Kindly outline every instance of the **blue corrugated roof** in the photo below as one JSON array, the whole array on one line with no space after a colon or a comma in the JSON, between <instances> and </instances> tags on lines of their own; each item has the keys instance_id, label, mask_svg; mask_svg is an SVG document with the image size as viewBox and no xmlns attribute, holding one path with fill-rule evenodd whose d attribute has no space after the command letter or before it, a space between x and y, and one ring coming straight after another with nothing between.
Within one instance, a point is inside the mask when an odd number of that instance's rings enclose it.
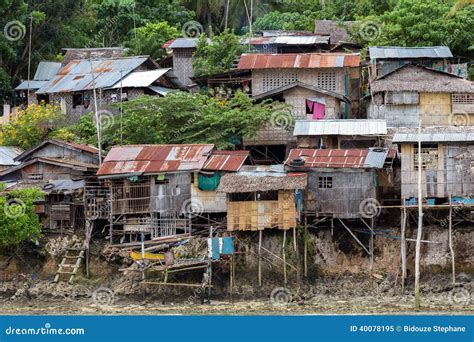
<instances>
[{"instance_id":1,"label":"blue corrugated roof","mask_svg":"<svg viewBox=\"0 0 474 342\"><path fill-rule=\"evenodd\" d=\"M34 77L34 80L39 81L48 81L52 79L58 73L61 68L61 63L56 62L42 61L41 61L38 66Z\"/></svg>"},{"instance_id":2,"label":"blue corrugated roof","mask_svg":"<svg viewBox=\"0 0 474 342\"><path fill-rule=\"evenodd\" d=\"M454 58L448 46L443 46L421 47L397 47L387 46L385 47L369 47L369 55L371 60L378 59L400 59L423 58Z\"/></svg>"},{"instance_id":3,"label":"blue corrugated roof","mask_svg":"<svg viewBox=\"0 0 474 342\"><path fill-rule=\"evenodd\" d=\"M106 88L111 87L121 79L144 63L149 58L145 57L132 57L128 58L103 59L97 60L74 60L70 62L59 71L57 75L37 91L38 94L45 93L52 93L71 92L89 90L96 88Z\"/></svg>"}]
</instances>

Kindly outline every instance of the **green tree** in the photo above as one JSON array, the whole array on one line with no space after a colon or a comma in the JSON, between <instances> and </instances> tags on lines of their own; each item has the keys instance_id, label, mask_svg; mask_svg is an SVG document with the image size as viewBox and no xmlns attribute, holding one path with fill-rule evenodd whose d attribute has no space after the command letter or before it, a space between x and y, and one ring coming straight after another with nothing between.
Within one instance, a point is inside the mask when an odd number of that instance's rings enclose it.
<instances>
[{"instance_id":1,"label":"green tree","mask_svg":"<svg viewBox=\"0 0 474 342\"><path fill-rule=\"evenodd\" d=\"M31 104L26 109L21 111L9 122L0 126L0 144L6 145L17 146L25 149L29 148L47 138L51 131L64 125L65 120L65 116L59 107L52 105L41 105Z\"/></svg>"},{"instance_id":2,"label":"green tree","mask_svg":"<svg viewBox=\"0 0 474 342\"><path fill-rule=\"evenodd\" d=\"M165 20L164 22L154 23L149 23L130 32L131 39L124 44L130 49L129 54L134 55L149 55L155 59L159 59L164 53L162 46L165 43L169 40L179 37L181 33L177 28L168 24Z\"/></svg>"},{"instance_id":3,"label":"green tree","mask_svg":"<svg viewBox=\"0 0 474 342\"><path fill-rule=\"evenodd\" d=\"M239 37L229 30L225 30L224 32L213 37L212 41L210 41L203 35L199 38L194 56L195 58L193 63L194 73L196 76L205 75L226 71L231 69L232 65L235 60L244 50Z\"/></svg>"},{"instance_id":4,"label":"green tree","mask_svg":"<svg viewBox=\"0 0 474 342\"><path fill-rule=\"evenodd\" d=\"M38 216L35 212L35 201L42 198L44 194L39 188L29 188L10 191L9 193L0 195L0 220L0 246L11 246L18 245L26 240L38 240L41 236L41 225Z\"/></svg>"},{"instance_id":5,"label":"green tree","mask_svg":"<svg viewBox=\"0 0 474 342\"><path fill-rule=\"evenodd\" d=\"M309 11L305 11L301 13L295 12L284 12L274 11L257 18L254 25L254 31L265 30L293 30L314 31L315 20L317 15L317 13Z\"/></svg>"},{"instance_id":6,"label":"green tree","mask_svg":"<svg viewBox=\"0 0 474 342\"><path fill-rule=\"evenodd\" d=\"M450 14L453 5L453 1L423 0L400 0L392 10L380 15L369 16L362 19L362 23L355 28L356 37L364 44L379 45L424 46L445 45L449 46L455 55L472 56L474 48L474 5L462 7L454 13ZM364 28L373 26L372 34L366 36Z\"/></svg>"},{"instance_id":7,"label":"green tree","mask_svg":"<svg viewBox=\"0 0 474 342\"><path fill-rule=\"evenodd\" d=\"M124 103L123 128L123 144L155 144L178 143L213 143L219 148L233 148L239 139L243 137L253 137L260 128L265 124L272 121L271 117L277 113L280 119L285 116L290 117L286 105L280 103L266 102L256 104L244 93L238 92L228 100L219 100L200 94L177 91L171 93L164 97L144 96ZM120 143L121 129L121 121L117 118L114 123L103 135L107 146Z\"/></svg>"}]
</instances>

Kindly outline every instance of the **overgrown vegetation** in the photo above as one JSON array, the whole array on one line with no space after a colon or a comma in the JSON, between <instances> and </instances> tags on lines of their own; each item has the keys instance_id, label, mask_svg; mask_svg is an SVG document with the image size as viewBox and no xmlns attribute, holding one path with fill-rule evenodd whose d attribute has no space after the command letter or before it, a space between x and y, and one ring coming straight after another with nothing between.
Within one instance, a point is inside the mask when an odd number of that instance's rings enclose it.
<instances>
[{"instance_id":1,"label":"overgrown vegetation","mask_svg":"<svg viewBox=\"0 0 474 342\"><path fill-rule=\"evenodd\" d=\"M220 100L200 94L177 91L171 93L164 97L148 96L143 96L123 104L124 110L122 118L118 115L114 117L113 124L103 129L103 147L107 148L115 144L154 144L199 143L211 143L222 149L227 148L232 149L241 142L241 137L253 137L260 128L265 124L272 121L272 116L278 115L277 122L291 122L291 116L285 104L277 102L268 101L256 104L244 92L238 92L228 100ZM89 114L82 117L78 124L65 128L61 128L51 134L56 137L77 142L96 143L96 132L93 115Z\"/></svg>"},{"instance_id":2,"label":"overgrown vegetation","mask_svg":"<svg viewBox=\"0 0 474 342\"><path fill-rule=\"evenodd\" d=\"M32 103L25 109L21 111L8 123L0 125L0 144L3 145L17 146L25 149L29 148L47 138L53 130L63 126L65 123L65 115L58 106L46 104L37 105Z\"/></svg>"},{"instance_id":3,"label":"overgrown vegetation","mask_svg":"<svg viewBox=\"0 0 474 342\"><path fill-rule=\"evenodd\" d=\"M23 189L13 190L8 193L3 192L4 188L4 184L0 183L0 246L11 246L18 245L27 240L35 241L41 237L41 226L38 215L35 212L35 207L34 202L45 195L40 189L36 188Z\"/></svg>"}]
</instances>

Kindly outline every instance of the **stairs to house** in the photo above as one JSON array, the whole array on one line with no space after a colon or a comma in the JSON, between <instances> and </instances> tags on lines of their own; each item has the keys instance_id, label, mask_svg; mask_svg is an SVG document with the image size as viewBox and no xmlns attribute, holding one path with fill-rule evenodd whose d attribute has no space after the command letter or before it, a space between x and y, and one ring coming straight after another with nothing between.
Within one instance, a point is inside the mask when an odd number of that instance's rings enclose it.
<instances>
[{"instance_id":1,"label":"stairs to house","mask_svg":"<svg viewBox=\"0 0 474 342\"><path fill-rule=\"evenodd\" d=\"M89 246L92 234L93 225L90 221L86 221L85 228L85 236L82 245L77 243L67 248L65 253L59 266L55 276L54 282L59 282L60 280L69 279L68 282L71 284L78 272L85 257L85 253Z\"/></svg>"},{"instance_id":2,"label":"stairs to house","mask_svg":"<svg viewBox=\"0 0 474 342\"><path fill-rule=\"evenodd\" d=\"M71 283L79 270L81 265L84 258L85 250L81 248L68 248L60 264L54 280L54 282L58 282L62 277L69 277L68 283Z\"/></svg>"}]
</instances>

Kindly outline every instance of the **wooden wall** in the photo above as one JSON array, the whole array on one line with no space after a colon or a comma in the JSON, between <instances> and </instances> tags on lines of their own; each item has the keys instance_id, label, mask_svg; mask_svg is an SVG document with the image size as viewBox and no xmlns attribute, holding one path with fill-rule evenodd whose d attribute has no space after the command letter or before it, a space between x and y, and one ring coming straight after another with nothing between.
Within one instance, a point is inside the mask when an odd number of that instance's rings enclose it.
<instances>
[{"instance_id":1,"label":"wooden wall","mask_svg":"<svg viewBox=\"0 0 474 342\"><path fill-rule=\"evenodd\" d=\"M336 119L340 118L340 111L339 100L333 97L321 94L311 90L305 88L297 87L284 92L283 96L286 103L292 106L291 110L292 114L295 119L300 120L312 119L311 114L307 118L306 111L306 99L315 99L319 98L324 100L326 104L325 113L325 119Z\"/></svg>"},{"instance_id":2,"label":"wooden wall","mask_svg":"<svg viewBox=\"0 0 474 342\"><path fill-rule=\"evenodd\" d=\"M255 231L267 228L289 229L297 227L297 216L294 191L290 190L283 190L278 192L278 201L227 201L227 228L229 231L238 230L246 230Z\"/></svg>"},{"instance_id":3,"label":"wooden wall","mask_svg":"<svg viewBox=\"0 0 474 342\"><path fill-rule=\"evenodd\" d=\"M449 119L451 112L451 93L420 93L420 117L422 121L422 126L450 125Z\"/></svg>"},{"instance_id":4,"label":"wooden wall","mask_svg":"<svg viewBox=\"0 0 474 342\"><path fill-rule=\"evenodd\" d=\"M474 145L464 144L450 144L448 145L438 144L438 164L436 169L432 170L422 170L422 187L423 197L430 197L447 198L450 194L453 196L471 196L474 189L474 180L472 166L472 158L471 153L474 149ZM415 167L416 162L414 158L415 148L415 144L410 143L401 145L401 166L402 198L418 197L418 172Z\"/></svg>"},{"instance_id":5,"label":"wooden wall","mask_svg":"<svg viewBox=\"0 0 474 342\"><path fill-rule=\"evenodd\" d=\"M341 169L315 169L308 172L308 184L307 188L304 192L304 208L305 212L319 216L331 216L341 218L355 218L360 217L360 204L364 199L377 198L375 183L376 179L375 170ZM319 177L332 177L332 188L319 188Z\"/></svg>"}]
</instances>

